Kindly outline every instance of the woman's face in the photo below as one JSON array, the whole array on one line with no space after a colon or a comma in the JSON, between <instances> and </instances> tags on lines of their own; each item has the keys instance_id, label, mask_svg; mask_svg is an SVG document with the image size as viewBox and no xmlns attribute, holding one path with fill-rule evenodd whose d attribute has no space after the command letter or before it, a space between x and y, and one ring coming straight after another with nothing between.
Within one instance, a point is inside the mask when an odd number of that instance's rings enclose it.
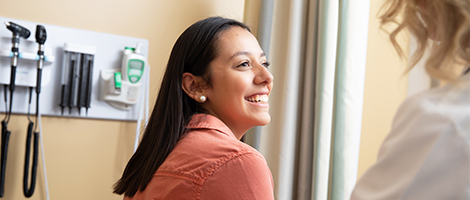
<instances>
[{"instance_id":1,"label":"woman's face","mask_svg":"<svg viewBox=\"0 0 470 200\"><path fill-rule=\"evenodd\" d=\"M244 28L234 26L229 29L222 32L217 42L217 57L210 64L211 86L204 89L204 94L208 99L203 105L211 114L217 117L221 120L230 128L237 138L241 138L246 131L252 127L266 125L270 120L268 98L273 85L273 75L267 70L268 63L265 55L254 36Z\"/></svg>"}]
</instances>

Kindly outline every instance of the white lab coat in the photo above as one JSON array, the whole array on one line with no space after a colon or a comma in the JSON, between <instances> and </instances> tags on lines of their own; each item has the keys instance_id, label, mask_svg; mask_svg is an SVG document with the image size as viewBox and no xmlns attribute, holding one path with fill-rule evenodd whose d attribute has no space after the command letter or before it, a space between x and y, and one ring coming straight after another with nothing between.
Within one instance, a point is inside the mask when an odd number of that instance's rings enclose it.
<instances>
[{"instance_id":1,"label":"white lab coat","mask_svg":"<svg viewBox=\"0 0 470 200\"><path fill-rule=\"evenodd\" d=\"M378 160L362 177L358 182L350 199L357 200L371 199L376 200L388 199L447 200L461 199L470 200L470 72L462 77L464 84L459 87L449 85L421 93L407 99L399 108L393 121L392 129L382 145L378 156Z\"/></svg>"}]
</instances>

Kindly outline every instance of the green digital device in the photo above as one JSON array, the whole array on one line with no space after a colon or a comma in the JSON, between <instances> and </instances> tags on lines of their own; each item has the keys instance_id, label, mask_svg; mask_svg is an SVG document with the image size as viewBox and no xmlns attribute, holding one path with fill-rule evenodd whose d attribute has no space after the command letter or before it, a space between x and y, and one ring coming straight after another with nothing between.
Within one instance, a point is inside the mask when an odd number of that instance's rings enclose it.
<instances>
[{"instance_id":1,"label":"green digital device","mask_svg":"<svg viewBox=\"0 0 470 200\"><path fill-rule=\"evenodd\" d=\"M124 53L122 69L122 75L123 81L127 81L133 84L139 83L143 75L145 66L145 58L143 55L135 53L135 49L134 48L126 47Z\"/></svg>"}]
</instances>

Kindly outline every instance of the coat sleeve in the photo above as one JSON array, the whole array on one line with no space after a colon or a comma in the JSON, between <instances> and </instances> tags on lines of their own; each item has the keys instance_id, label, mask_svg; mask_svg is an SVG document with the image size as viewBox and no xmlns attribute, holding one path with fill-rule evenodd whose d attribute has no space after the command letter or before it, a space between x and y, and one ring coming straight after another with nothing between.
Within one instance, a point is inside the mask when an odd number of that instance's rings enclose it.
<instances>
[{"instance_id":1,"label":"coat sleeve","mask_svg":"<svg viewBox=\"0 0 470 200\"><path fill-rule=\"evenodd\" d=\"M246 153L232 159L223 164L214 171L204 184L201 191L201 200L218 200L222 199L227 200L238 200L242 199L259 200L274 200L273 191L273 185L272 176L264 158L260 155L255 153Z\"/></svg>"}]
</instances>

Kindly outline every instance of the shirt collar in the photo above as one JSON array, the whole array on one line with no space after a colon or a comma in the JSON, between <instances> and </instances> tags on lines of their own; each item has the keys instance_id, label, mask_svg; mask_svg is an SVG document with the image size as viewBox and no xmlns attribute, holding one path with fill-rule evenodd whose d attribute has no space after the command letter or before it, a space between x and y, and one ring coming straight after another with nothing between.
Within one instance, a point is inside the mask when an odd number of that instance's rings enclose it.
<instances>
[{"instance_id":1,"label":"shirt collar","mask_svg":"<svg viewBox=\"0 0 470 200\"><path fill-rule=\"evenodd\" d=\"M219 119L216 117L209 114L194 114L191 119L189 123L186 127L189 129L211 129L216 130L226 135L235 139L237 139L230 129Z\"/></svg>"}]
</instances>

